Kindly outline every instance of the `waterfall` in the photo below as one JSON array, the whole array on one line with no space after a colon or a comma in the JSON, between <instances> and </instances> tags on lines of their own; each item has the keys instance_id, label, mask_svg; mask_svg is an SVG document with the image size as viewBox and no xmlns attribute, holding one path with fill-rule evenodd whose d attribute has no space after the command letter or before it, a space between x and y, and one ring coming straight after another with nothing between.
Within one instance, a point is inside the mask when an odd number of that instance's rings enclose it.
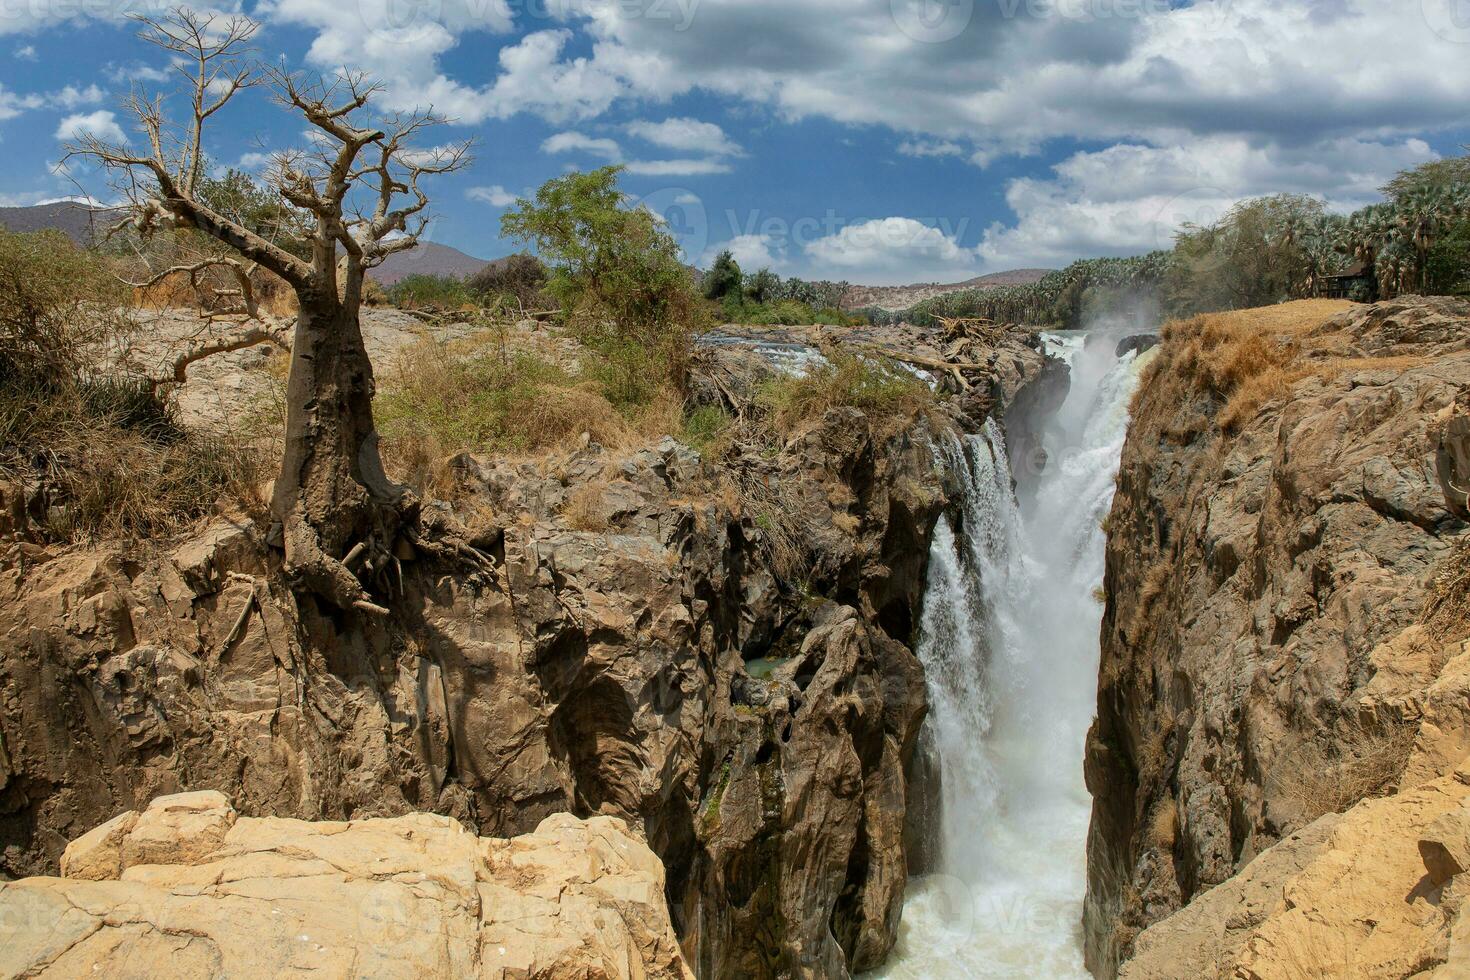
<instances>
[{"instance_id":1,"label":"waterfall","mask_svg":"<svg viewBox=\"0 0 1470 980\"><path fill-rule=\"evenodd\" d=\"M1047 336L1049 351L1070 361L1072 385L1066 400L1043 432L1050 459L1040 474L1012 471L1002 434L992 419L977 436L951 442L943 450L962 490L953 522L942 517L934 533L918 651L925 666L931 707L923 742L942 774L937 873L911 879L897 947L880 976L897 978L1022 977L1086 977L1081 953L1081 905L1085 887L1085 839L1091 804L1081 775L1085 736L1094 712L1101 606L1094 593L1102 581L1105 539L1100 525L1110 507L1128 416L1128 402L1145 356L1114 357L1114 339ZM1012 489L1013 475L1022 491L1023 507Z\"/></svg>"}]
</instances>

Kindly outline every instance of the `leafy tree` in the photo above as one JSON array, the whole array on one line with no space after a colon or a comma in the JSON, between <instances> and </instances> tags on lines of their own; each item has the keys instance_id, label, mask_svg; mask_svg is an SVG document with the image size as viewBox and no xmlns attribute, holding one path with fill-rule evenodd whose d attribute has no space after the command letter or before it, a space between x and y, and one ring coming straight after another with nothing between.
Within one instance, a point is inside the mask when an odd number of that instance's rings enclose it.
<instances>
[{"instance_id":1,"label":"leafy tree","mask_svg":"<svg viewBox=\"0 0 1470 980\"><path fill-rule=\"evenodd\" d=\"M753 302L760 304L769 302L777 298L782 284L780 277L768 268L762 268L755 273L747 277L744 284L745 295Z\"/></svg>"},{"instance_id":2,"label":"leafy tree","mask_svg":"<svg viewBox=\"0 0 1470 980\"><path fill-rule=\"evenodd\" d=\"M1463 189L1470 186L1470 155L1441 159L1427 162L1399 173L1381 189L1385 197L1396 203L1408 194L1428 188L1443 190Z\"/></svg>"},{"instance_id":3,"label":"leafy tree","mask_svg":"<svg viewBox=\"0 0 1470 980\"><path fill-rule=\"evenodd\" d=\"M1302 231L1321 218L1325 211L1321 201L1302 195L1280 195L1242 202L1231 209L1221 220L1207 227L1186 226L1176 238L1176 254L1168 275L1166 293L1172 310L1182 313L1245 308L1278 302L1290 297L1295 289L1310 276L1313 260L1301 243Z\"/></svg>"},{"instance_id":4,"label":"leafy tree","mask_svg":"<svg viewBox=\"0 0 1470 980\"><path fill-rule=\"evenodd\" d=\"M739 266L730 250L724 250L718 254L711 269L704 277L705 297L712 300L721 300L728 297L738 301L742 298L743 276Z\"/></svg>"},{"instance_id":5,"label":"leafy tree","mask_svg":"<svg viewBox=\"0 0 1470 980\"><path fill-rule=\"evenodd\" d=\"M583 342L603 355L619 378L618 391L646 393L650 362L659 366L662 379L682 388L686 378L692 332L704 322L702 308L677 243L648 209L628 207L626 197L616 186L621 167L611 166L588 172L575 172L550 180L537 191L534 201L522 199L501 218L505 236L532 245L551 269L545 290L561 302Z\"/></svg>"}]
</instances>

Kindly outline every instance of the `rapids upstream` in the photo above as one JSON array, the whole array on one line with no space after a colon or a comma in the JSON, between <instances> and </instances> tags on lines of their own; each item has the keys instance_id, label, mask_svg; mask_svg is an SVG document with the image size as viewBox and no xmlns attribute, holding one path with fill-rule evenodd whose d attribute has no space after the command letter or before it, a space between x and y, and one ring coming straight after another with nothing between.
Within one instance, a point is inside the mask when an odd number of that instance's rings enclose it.
<instances>
[{"instance_id":1,"label":"rapids upstream","mask_svg":"<svg viewBox=\"0 0 1470 980\"><path fill-rule=\"evenodd\" d=\"M942 518L933 539L918 653L925 666L931 707L921 745L943 775L935 873L910 880L897 948L877 976L895 978L1084 977L1081 923L1090 799L1083 782L1084 739L1094 713L1102 606L1095 594L1103 578L1105 536L1101 524L1109 510L1128 420L1128 404L1147 354L1115 356L1116 334L1047 336L1048 351L1070 362L1072 388L1043 431L1050 460L1038 475L1010 465L1001 429L991 420L980 434L947 446L948 464L959 476L963 491L955 522Z\"/></svg>"}]
</instances>

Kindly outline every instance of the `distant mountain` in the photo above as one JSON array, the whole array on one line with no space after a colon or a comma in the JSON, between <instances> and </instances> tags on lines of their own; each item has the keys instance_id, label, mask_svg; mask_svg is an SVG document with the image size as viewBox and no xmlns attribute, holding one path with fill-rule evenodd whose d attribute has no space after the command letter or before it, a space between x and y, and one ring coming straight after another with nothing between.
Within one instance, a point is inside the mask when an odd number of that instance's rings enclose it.
<instances>
[{"instance_id":1,"label":"distant mountain","mask_svg":"<svg viewBox=\"0 0 1470 980\"><path fill-rule=\"evenodd\" d=\"M31 232L48 229L60 230L79 244L90 244L95 236L99 237L121 218L121 212L115 209L96 209L78 202L62 201L27 207L0 207L0 225L13 232Z\"/></svg>"},{"instance_id":2,"label":"distant mountain","mask_svg":"<svg viewBox=\"0 0 1470 980\"><path fill-rule=\"evenodd\" d=\"M14 232L29 232L47 229L60 230L79 244L87 244L103 234L122 217L119 210L95 210L84 204L73 202L57 202L37 206L0 208L0 225ZM371 276L382 285L390 285L409 275L422 274L469 277L488 264L486 260L476 258L450 246L432 242L421 242L416 248L390 256Z\"/></svg>"},{"instance_id":3,"label":"distant mountain","mask_svg":"<svg viewBox=\"0 0 1470 980\"><path fill-rule=\"evenodd\" d=\"M1028 268L994 273L951 284L923 283L898 286L853 286L844 294L842 306L847 309L874 307L891 310L907 309L918 302L948 293L969 289L1025 285L1036 282L1053 270Z\"/></svg>"},{"instance_id":4,"label":"distant mountain","mask_svg":"<svg viewBox=\"0 0 1470 980\"><path fill-rule=\"evenodd\" d=\"M415 248L390 256L385 262L370 273L373 279L382 285L391 285L410 275L419 274L467 278L489 265L488 261L471 256L453 247L433 242L421 242Z\"/></svg>"}]
</instances>

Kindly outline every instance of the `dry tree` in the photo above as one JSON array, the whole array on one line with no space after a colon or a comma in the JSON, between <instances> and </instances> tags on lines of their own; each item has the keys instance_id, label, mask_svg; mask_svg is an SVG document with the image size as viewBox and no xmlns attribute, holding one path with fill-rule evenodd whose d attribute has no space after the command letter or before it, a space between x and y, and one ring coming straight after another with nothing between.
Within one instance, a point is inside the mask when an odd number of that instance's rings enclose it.
<instances>
[{"instance_id":1,"label":"dry tree","mask_svg":"<svg viewBox=\"0 0 1470 980\"><path fill-rule=\"evenodd\" d=\"M238 283L238 313L254 313L251 276L258 266L285 281L294 292L299 310L291 337L284 456L271 499L271 544L284 549L286 572L297 588L341 608L386 613L368 588L390 589L399 536L464 555L471 550L461 541L424 542L417 498L387 477L381 461L372 407L375 380L358 322L367 272L391 255L414 247L428 224L425 178L451 173L469 164L469 141L422 149L413 142L441 120L427 113L388 117L372 111L380 88L360 74L346 71L329 80L314 80L247 60L257 25L244 16L218 17L178 7L159 19L140 18L143 39L167 51L184 78L188 111L171 118L165 96L134 93L127 104L147 144L142 151L85 134L67 149L70 155L98 162L128 202L126 223L143 236L159 230L192 230L229 247L202 264L227 270ZM258 85L269 86L278 105L309 123L310 147L275 154L264 179L301 216L305 258L208 205L201 195L208 125L239 93ZM177 377L200 356L266 341L282 341L267 326L246 320L233 334L195 346L174 364ZM167 272L193 274L194 263Z\"/></svg>"}]
</instances>

